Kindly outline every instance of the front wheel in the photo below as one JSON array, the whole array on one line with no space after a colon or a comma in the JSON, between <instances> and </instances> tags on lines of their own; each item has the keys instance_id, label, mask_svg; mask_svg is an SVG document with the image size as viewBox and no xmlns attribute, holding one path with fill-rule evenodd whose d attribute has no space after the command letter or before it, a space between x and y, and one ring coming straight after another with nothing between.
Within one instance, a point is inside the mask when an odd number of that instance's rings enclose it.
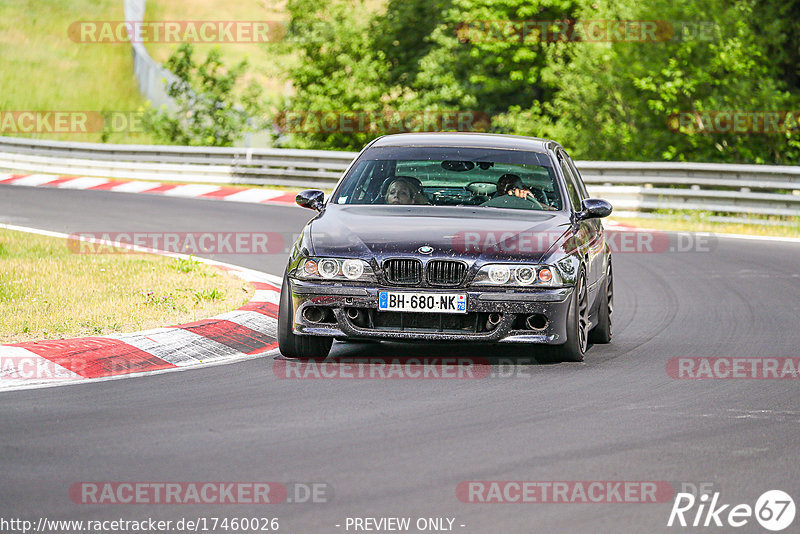
<instances>
[{"instance_id":1,"label":"front wheel","mask_svg":"<svg viewBox=\"0 0 800 534\"><path fill-rule=\"evenodd\" d=\"M590 333L589 339L594 343L603 344L609 343L612 338L613 299L613 275L612 266L609 260L609 262L606 279L604 287L605 291L601 298L598 313L598 321L596 326Z\"/></svg>"},{"instance_id":2,"label":"front wheel","mask_svg":"<svg viewBox=\"0 0 800 534\"><path fill-rule=\"evenodd\" d=\"M584 272L581 271L576 282L574 293L569 306L566 329L567 341L562 345L555 347L557 356L561 361L579 362L583 361L588 343L588 297Z\"/></svg>"},{"instance_id":3,"label":"front wheel","mask_svg":"<svg viewBox=\"0 0 800 534\"><path fill-rule=\"evenodd\" d=\"M279 350L284 357L304 360L324 360L328 355L333 341L332 337L310 336L300 336L293 333L293 317L294 313L288 276L285 274L281 290L278 317L278 338Z\"/></svg>"}]
</instances>

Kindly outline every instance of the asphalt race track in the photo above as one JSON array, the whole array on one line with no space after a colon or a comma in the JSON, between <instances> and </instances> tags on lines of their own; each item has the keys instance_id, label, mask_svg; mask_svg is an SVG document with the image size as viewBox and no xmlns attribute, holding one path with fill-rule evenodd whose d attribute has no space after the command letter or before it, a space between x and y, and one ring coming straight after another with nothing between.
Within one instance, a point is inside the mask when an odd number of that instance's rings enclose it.
<instances>
[{"instance_id":1,"label":"asphalt race track","mask_svg":"<svg viewBox=\"0 0 800 534\"><path fill-rule=\"evenodd\" d=\"M344 532L347 517L454 517L453 531L465 533L527 533L664 532L705 530L666 526L673 500L661 503L489 504L462 503L455 490L462 481L668 481L674 485L712 483L723 503L752 505L765 490L778 489L800 498L800 383L796 380L678 380L666 374L667 361L677 356L797 357L800 344L800 244L719 238L709 251L617 254L614 258L616 295L614 343L591 348L582 364L537 364L530 348L452 345L444 348L415 344L334 344L333 356L492 357L500 377L471 380L281 380L272 372L275 355L235 364L128 379L0 394L0 508L3 517L65 519L171 519L207 517L278 517L281 532L316 534ZM295 208L127 194L0 186L0 222L59 231L198 231L209 230L297 232L313 213ZM273 481L329 484L330 503L256 505L97 505L72 503L67 490L79 481ZM279 275L283 274L285 255L240 255L214 258ZM765 532L753 519L737 532ZM505 363L521 356L519 366Z\"/></svg>"}]
</instances>

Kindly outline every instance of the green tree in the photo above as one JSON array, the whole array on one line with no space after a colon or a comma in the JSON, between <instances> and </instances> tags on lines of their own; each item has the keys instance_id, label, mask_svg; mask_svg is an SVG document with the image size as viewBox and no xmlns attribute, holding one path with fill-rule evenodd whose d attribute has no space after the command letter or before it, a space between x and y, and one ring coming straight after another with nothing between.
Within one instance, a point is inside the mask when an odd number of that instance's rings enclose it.
<instances>
[{"instance_id":1,"label":"green tree","mask_svg":"<svg viewBox=\"0 0 800 534\"><path fill-rule=\"evenodd\" d=\"M557 88L557 81L546 76L544 71L548 68L548 51L551 45L532 28L522 25L524 21L555 21L572 18L577 4L571 0L453 0L452 5L445 11L443 21L435 28L430 37L433 44L428 54L421 59L418 74L411 85L423 106L442 106L476 110L493 115L507 111L512 106L529 107L550 99Z\"/></svg>"},{"instance_id":2,"label":"green tree","mask_svg":"<svg viewBox=\"0 0 800 534\"><path fill-rule=\"evenodd\" d=\"M495 119L495 125L503 131L550 136L564 143L576 157L591 159L710 161L728 162L791 163L799 160L797 131L781 134L711 133L693 128L676 129L675 117L681 113L717 111L770 111L794 109L798 102L797 93L782 80L781 66L770 60L770 44L777 34L774 30L765 38L755 17L754 2L745 0L722 2L711 0L657 0L650 2L596 0L583 8L579 14L583 19L668 20L676 31L672 41L660 42L573 43L570 54L554 54L551 75L560 81L555 98L541 106L519 107ZM704 36L702 29L712 31Z\"/></svg>"},{"instance_id":3,"label":"green tree","mask_svg":"<svg viewBox=\"0 0 800 534\"><path fill-rule=\"evenodd\" d=\"M295 93L283 103L279 116L290 118L277 121L280 132L279 143L304 148L360 149L366 142L380 134L362 126L322 124L319 118L330 116L334 118L348 114L371 115L386 107L386 75L388 64L382 54L373 47L369 28L371 17L363 0L333 0L329 3L312 0L289 0L288 7L291 17L287 38L299 56L290 72Z\"/></svg>"},{"instance_id":4,"label":"green tree","mask_svg":"<svg viewBox=\"0 0 800 534\"><path fill-rule=\"evenodd\" d=\"M263 121L258 118L261 112L260 96L262 92L258 86L250 84L237 95L237 83L246 72L248 67L246 59L229 70L222 64L218 48L212 49L205 60L198 64L193 60L193 45L185 43L178 47L164 65L175 75L175 80L167 83L167 92L178 108L172 112L164 106L160 109L147 108L142 121L145 129L156 136L160 142L169 144L203 146L230 146L246 132L263 128Z\"/></svg>"}]
</instances>

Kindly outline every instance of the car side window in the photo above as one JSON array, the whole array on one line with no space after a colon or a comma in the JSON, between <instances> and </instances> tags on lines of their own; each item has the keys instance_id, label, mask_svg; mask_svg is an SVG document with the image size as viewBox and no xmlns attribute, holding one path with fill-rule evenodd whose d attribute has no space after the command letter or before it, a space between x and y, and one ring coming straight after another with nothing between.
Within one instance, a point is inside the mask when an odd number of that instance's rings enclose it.
<instances>
[{"instance_id":1,"label":"car side window","mask_svg":"<svg viewBox=\"0 0 800 534\"><path fill-rule=\"evenodd\" d=\"M589 198L589 195L584 182L581 175L577 169L572 159L565 153L566 160L571 170L574 177L580 194L582 199Z\"/></svg>"},{"instance_id":2,"label":"car side window","mask_svg":"<svg viewBox=\"0 0 800 534\"><path fill-rule=\"evenodd\" d=\"M359 163L354 171L354 175L360 177L352 182L354 190L345 190L340 193L338 203L346 203L349 196L349 203L358 204L367 204L373 202L375 196L379 194L381 186L386 178L391 174L389 161L367 161Z\"/></svg>"},{"instance_id":3,"label":"car side window","mask_svg":"<svg viewBox=\"0 0 800 534\"><path fill-rule=\"evenodd\" d=\"M571 170L565 160L566 158L564 154L559 151L558 158L564 177L565 183L570 200L575 211L581 211L581 197Z\"/></svg>"}]
</instances>

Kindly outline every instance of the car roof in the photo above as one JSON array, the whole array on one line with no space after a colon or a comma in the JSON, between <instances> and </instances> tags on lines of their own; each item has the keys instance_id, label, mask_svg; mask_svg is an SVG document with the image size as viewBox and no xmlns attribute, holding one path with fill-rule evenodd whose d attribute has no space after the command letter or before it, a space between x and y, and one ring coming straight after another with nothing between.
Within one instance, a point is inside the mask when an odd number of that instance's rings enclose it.
<instances>
[{"instance_id":1,"label":"car roof","mask_svg":"<svg viewBox=\"0 0 800 534\"><path fill-rule=\"evenodd\" d=\"M540 152L545 152L559 146L555 141L540 138L510 135L483 133L459 132L426 132L424 133L407 133L382 136L373 142L369 147L396 147L411 146L418 147L422 146L439 147L490 148L513 150L524 150Z\"/></svg>"}]
</instances>

